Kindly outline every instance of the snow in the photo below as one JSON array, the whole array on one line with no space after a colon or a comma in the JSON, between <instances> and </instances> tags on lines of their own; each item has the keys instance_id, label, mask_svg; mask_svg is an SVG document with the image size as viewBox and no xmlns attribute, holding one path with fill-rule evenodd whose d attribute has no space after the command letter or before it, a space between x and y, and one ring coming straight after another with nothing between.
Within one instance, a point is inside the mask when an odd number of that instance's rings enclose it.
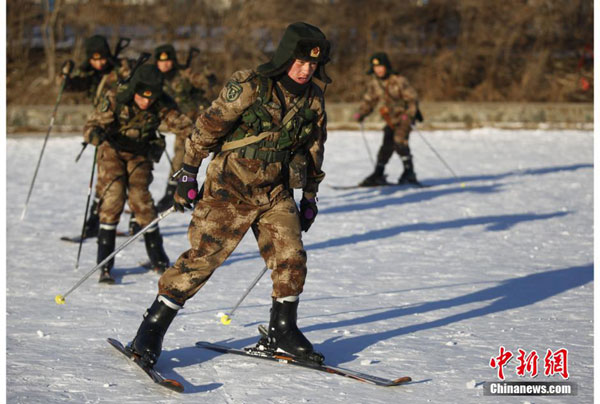
<instances>
[{"instance_id":1,"label":"snow","mask_svg":"<svg viewBox=\"0 0 600 404\"><path fill-rule=\"evenodd\" d=\"M387 389L336 376L288 366L218 354L194 348L195 341L204 340L244 347L257 341L257 324L267 323L270 304L270 278L266 275L246 298L227 327L220 322L221 315L229 311L264 265L250 234L201 291L182 310L167 333L157 370L184 383L185 394L172 393L156 385L104 341L110 336L126 343L133 337L145 311L156 295L158 276L138 266L145 257L143 242L135 242L116 256L116 286L97 284L97 272L66 298L66 305L55 305L54 296L65 293L95 265L96 242L84 242L79 270L74 269L78 246L60 241L60 236L80 233L92 161L92 150L86 150L79 164L73 161L80 149L80 137L51 135L24 221L19 220L43 137L7 138L7 284L7 401L13 403L394 403L408 400L412 403L592 403L593 395L593 131L536 131L479 129L412 133L411 143L418 177L433 187L421 189L397 188L334 190L329 186L356 184L373 169L360 132L330 131L324 168L328 175L321 187L318 219L303 239L309 256L309 273L299 309L299 325L330 364L390 378L410 375L414 383ZM483 397L483 382L498 381L497 370L488 365L502 345L516 356L504 369L509 381L562 381L561 376L544 377L544 356L547 350L568 349L569 380L578 385L577 397ZM160 225L171 261L188 247L186 232L190 213L169 215ZM515 374L517 349L539 353L539 376ZM164 158L156 168L151 190L157 199L163 196L168 168ZM402 166L395 155L386 168L390 180L397 180ZM372 153L376 153L382 132L365 133ZM420 136L424 136L461 179L456 180ZM119 228L126 230L128 215L124 214Z\"/></svg>"}]
</instances>

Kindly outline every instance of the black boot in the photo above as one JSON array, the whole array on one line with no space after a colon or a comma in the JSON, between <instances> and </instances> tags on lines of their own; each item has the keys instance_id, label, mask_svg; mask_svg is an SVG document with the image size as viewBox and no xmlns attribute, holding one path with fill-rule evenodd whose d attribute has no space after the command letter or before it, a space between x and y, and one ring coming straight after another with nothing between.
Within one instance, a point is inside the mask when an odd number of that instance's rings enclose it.
<instances>
[{"instance_id":1,"label":"black boot","mask_svg":"<svg viewBox=\"0 0 600 404\"><path fill-rule=\"evenodd\" d=\"M174 202L174 196L177 186L177 182L173 183L169 181L164 195L161 199L156 205L156 208L159 213L164 211L172 207Z\"/></svg>"},{"instance_id":2,"label":"black boot","mask_svg":"<svg viewBox=\"0 0 600 404\"><path fill-rule=\"evenodd\" d=\"M268 339L270 347L274 349L279 349L302 359L320 363L322 363L324 358L321 353L314 351L312 344L307 339L298 328L296 323L299 300L292 302L288 301L282 302L277 301L277 299L273 299L273 307L272 305L268 334Z\"/></svg>"},{"instance_id":3,"label":"black boot","mask_svg":"<svg viewBox=\"0 0 600 404\"><path fill-rule=\"evenodd\" d=\"M419 184L415 174L411 154L406 156L401 156L404 168L404 171L398 181L398 184Z\"/></svg>"},{"instance_id":4,"label":"black boot","mask_svg":"<svg viewBox=\"0 0 600 404\"><path fill-rule=\"evenodd\" d=\"M162 342L165 334L172 321L181 307L162 296L158 295L149 309L145 312L143 320L133 340L127 347L141 358L148 366L153 366L159 358L162 348Z\"/></svg>"},{"instance_id":5,"label":"black boot","mask_svg":"<svg viewBox=\"0 0 600 404\"><path fill-rule=\"evenodd\" d=\"M101 225L98 234L97 265L101 262L113 252L115 248L116 229L116 225ZM112 284L115 282L114 278L109 274L114 265L114 258L101 267L101 272L99 280L100 283L105 283Z\"/></svg>"},{"instance_id":6,"label":"black boot","mask_svg":"<svg viewBox=\"0 0 600 404\"><path fill-rule=\"evenodd\" d=\"M88 217L85 222L83 234L83 239L88 238L97 237L99 230L99 220L98 203L98 199L94 198Z\"/></svg>"},{"instance_id":7,"label":"black boot","mask_svg":"<svg viewBox=\"0 0 600 404\"><path fill-rule=\"evenodd\" d=\"M373 186L386 185L387 183L386 177L384 174L385 165L377 164L375 168L374 172L364 179L359 185L362 186Z\"/></svg>"},{"instance_id":8,"label":"black boot","mask_svg":"<svg viewBox=\"0 0 600 404\"><path fill-rule=\"evenodd\" d=\"M147 253L150 260L152 266L154 270L161 274L166 270L169 265L169 259L163 247L163 239L161 235L158 227L154 228L154 229L144 233L144 239Z\"/></svg>"},{"instance_id":9,"label":"black boot","mask_svg":"<svg viewBox=\"0 0 600 404\"><path fill-rule=\"evenodd\" d=\"M133 210L130 217L130 220L128 226L129 235L132 236L136 234L141 230L141 226L138 223L133 212Z\"/></svg>"}]
</instances>

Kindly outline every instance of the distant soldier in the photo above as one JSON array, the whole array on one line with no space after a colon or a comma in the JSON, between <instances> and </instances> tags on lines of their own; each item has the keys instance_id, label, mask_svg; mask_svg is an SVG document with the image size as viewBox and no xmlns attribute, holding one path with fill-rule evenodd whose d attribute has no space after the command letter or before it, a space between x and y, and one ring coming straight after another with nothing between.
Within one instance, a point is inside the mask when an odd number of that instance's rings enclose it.
<instances>
[{"instance_id":1,"label":"distant soldier","mask_svg":"<svg viewBox=\"0 0 600 404\"><path fill-rule=\"evenodd\" d=\"M94 35L85 40L86 59L78 68L73 71L74 63L71 59L62 64L61 75L66 78L65 90L73 92L85 92L94 108L98 106L107 91L116 89L117 82L130 76L130 62L126 59L118 58L118 54L126 45L117 47L113 56L105 37L100 35ZM83 238L97 237L99 227L98 206L101 195L98 185L96 185L94 200L88 217L85 222Z\"/></svg>"},{"instance_id":2,"label":"distant soldier","mask_svg":"<svg viewBox=\"0 0 600 404\"><path fill-rule=\"evenodd\" d=\"M153 162L158 162L164 150L165 144L164 137L157 133L158 126L164 122L169 130L180 136L191 133L194 125L187 116L179 112L174 102L162 92L162 75L154 65L143 65L136 70L130 82L118 92L108 91L85 126L84 141L97 146L98 176L97 186L103 196L99 208L100 227L99 225L97 262L99 263L114 251L116 230L126 199L140 226L144 227L156 218L157 214L149 188L153 178L152 174ZM146 250L153 268L161 273L169 266L169 260L163 248L163 240L157 225L144 234ZM114 258L101 269L100 282L114 283L110 273L114 263Z\"/></svg>"},{"instance_id":3,"label":"distant soldier","mask_svg":"<svg viewBox=\"0 0 600 404\"><path fill-rule=\"evenodd\" d=\"M196 178L201 162L213 151L217 154L209 163L201 197L196 203L188 232L191 248L180 255L175 265L169 268L159 280L158 295L146 314L129 349L139 355L144 362L152 366L160 355L163 337L179 309L202 288L217 268L227 259L250 228L254 229L260 253L273 274L272 306L267 337L258 343L270 350L280 349L305 360L321 362L323 358L298 328L296 323L299 298L305 284L307 255L303 246L301 232L309 229L317 214L316 197L320 183L325 175L322 166L326 136L326 117L323 91L313 80L313 76L327 83L331 81L325 73L325 65L329 60L329 42L319 28L303 23L295 23L288 26L271 60L254 70L243 70L234 73L218 97L198 119L192 136L186 140L183 173L179 180L175 197L175 208L182 210L197 201L198 189ZM299 212L291 192L293 188L302 188L303 194Z\"/></svg>"},{"instance_id":4,"label":"distant soldier","mask_svg":"<svg viewBox=\"0 0 600 404\"><path fill-rule=\"evenodd\" d=\"M192 56L191 49L187 65L180 65L177 60L175 49L170 43L155 48L154 55L156 65L163 75L163 91L171 97L177 104L179 109L194 121L204 109L210 105L207 95L209 90L216 82L216 77L205 69L204 72L194 73L189 70L189 65ZM181 168L183 162L185 138L178 136L175 140L174 153L169 178ZM178 182L169 179L164 197L156 204L159 212L166 210L172 206L174 193Z\"/></svg>"},{"instance_id":5,"label":"distant soldier","mask_svg":"<svg viewBox=\"0 0 600 404\"><path fill-rule=\"evenodd\" d=\"M382 104L379 111L385 122L383 143L379 150L374 172L362 181L360 185L365 186L383 185L387 183L384 173L385 166L391 157L394 151L399 155L403 163L404 171L398 180L399 184L418 184L409 146L409 136L411 129L411 125L418 115L418 103L417 92L409 83L407 79L392 69L387 53L380 52L374 54L370 59L370 68L366 74L374 75L370 81L356 117L359 122L372 112L378 103Z\"/></svg>"}]
</instances>

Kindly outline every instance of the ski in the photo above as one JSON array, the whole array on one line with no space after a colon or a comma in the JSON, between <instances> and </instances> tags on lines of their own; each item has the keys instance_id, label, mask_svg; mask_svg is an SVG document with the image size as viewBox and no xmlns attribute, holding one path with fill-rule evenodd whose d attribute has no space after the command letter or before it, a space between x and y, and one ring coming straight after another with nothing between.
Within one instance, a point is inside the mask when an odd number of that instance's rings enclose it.
<instances>
[{"instance_id":1,"label":"ski","mask_svg":"<svg viewBox=\"0 0 600 404\"><path fill-rule=\"evenodd\" d=\"M152 367L148 366L142 362L138 355L135 354L123 346L122 343L117 340L109 337L106 341L118 351L130 359L148 375L155 383L172 390L180 393L184 391L183 385L179 382L173 379L169 379L164 377Z\"/></svg>"},{"instance_id":2,"label":"ski","mask_svg":"<svg viewBox=\"0 0 600 404\"><path fill-rule=\"evenodd\" d=\"M264 350L254 347L249 347L242 349L238 349L224 345L209 343L211 342L198 341L195 347L207 349L218 352L233 354L289 364L301 367L338 375L374 385L388 387L400 385L411 381L411 377L403 377L393 380L341 368L325 364L314 363L300 360L286 353Z\"/></svg>"},{"instance_id":3,"label":"ski","mask_svg":"<svg viewBox=\"0 0 600 404\"><path fill-rule=\"evenodd\" d=\"M80 243L82 239L80 235L76 236L61 236L59 240L74 243ZM129 235L128 233L120 232L122 231L117 231L116 236L119 237L128 237ZM92 238L96 238L96 236L91 236L93 237L84 237L84 241Z\"/></svg>"},{"instance_id":4,"label":"ski","mask_svg":"<svg viewBox=\"0 0 600 404\"><path fill-rule=\"evenodd\" d=\"M110 285L115 284L116 280L112 277L108 271L102 271L102 272L99 279L99 283L109 284Z\"/></svg>"},{"instance_id":5,"label":"ski","mask_svg":"<svg viewBox=\"0 0 600 404\"><path fill-rule=\"evenodd\" d=\"M363 189L367 189L371 188L375 189L378 188L393 187L422 188L428 188L432 185L424 184L419 182L417 183L408 184L388 183L377 185L369 185L371 186L357 184L355 185L329 185L329 187L335 190L342 190Z\"/></svg>"},{"instance_id":6,"label":"ski","mask_svg":"<svg viewBox=\"0 0 600 404\"><path fill-rule=\"evenodd\" d=\"M155 269L150 261L151 260L141 260L137 262L139 266L149 270Z\"/></svg>"}]
</instances>

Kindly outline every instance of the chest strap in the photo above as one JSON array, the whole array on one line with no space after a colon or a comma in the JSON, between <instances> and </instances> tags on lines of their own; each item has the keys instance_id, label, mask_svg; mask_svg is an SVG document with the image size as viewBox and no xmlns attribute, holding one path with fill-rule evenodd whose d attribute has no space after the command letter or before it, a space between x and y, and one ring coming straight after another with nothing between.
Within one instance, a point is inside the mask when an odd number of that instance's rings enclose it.
<instances>
[{"instance_id":1,"label":"chest strap","mask_svg":"<svg viewBox=\"0 0 600 404\"><path fill-rule=\"evenodd\" d=\"M284 117L280 126L274 130L270 131L263 132L257 135L245 137L245 138L237 140L224 143L220 151L225 151L235 149L253 144L259 142L264 139L273 134L278 132L281 128L285 127L288 122L292 120L299 110L301 106L303 106L307 100L309 94L309 90L307 90L304 96L293 105Z\"/></svg>"}]
</instances>

